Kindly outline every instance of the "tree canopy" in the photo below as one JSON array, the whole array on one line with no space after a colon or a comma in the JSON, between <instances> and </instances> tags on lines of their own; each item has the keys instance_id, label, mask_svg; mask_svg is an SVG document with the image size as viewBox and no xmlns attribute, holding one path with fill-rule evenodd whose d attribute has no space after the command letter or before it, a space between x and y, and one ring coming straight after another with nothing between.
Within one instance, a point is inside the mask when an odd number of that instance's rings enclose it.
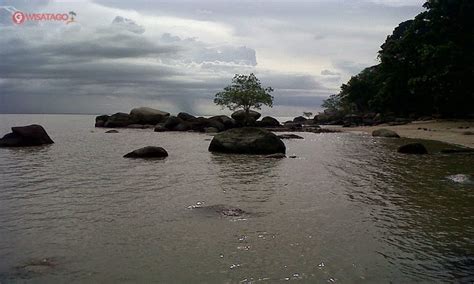
<instances>
[{"instance_id":1,"label":"tree canopy","mask_svg":"<svg viewBox=\"0 0 474 284\"><path fill-rule=\"evenodd\" d=\"M391 112L401 115L430 115L437 114L448 117L465 116L474 114L474 48L474 0L429 0L423 6L427 9L413 19L401 23L386 40L378 54L380 64L365 69L357 75L351 78L348 83L342 85L340 93L331 97L324 103L322 107L335 108L340 112L353 113L376 112L386 113Z\"/></svg>"},{"instance_id":2,"label":"tree canopy","mask_svg":"<svg viewBox=\"0 0 474 284\"><path fill-rule=\"evenodd\" d=\"M274 89L270 87L263 88L258 78L252 73L249 75L236 74L232 80L232 84L224 88L224 91L220 92L215 95L214 102L218 105L229 108L231 110L235 110L241 108L248 114L251 108L261 109L262 105L266 105L272 108L273 102L273 98L270 94Z\"/></svg>"}]
</instances>

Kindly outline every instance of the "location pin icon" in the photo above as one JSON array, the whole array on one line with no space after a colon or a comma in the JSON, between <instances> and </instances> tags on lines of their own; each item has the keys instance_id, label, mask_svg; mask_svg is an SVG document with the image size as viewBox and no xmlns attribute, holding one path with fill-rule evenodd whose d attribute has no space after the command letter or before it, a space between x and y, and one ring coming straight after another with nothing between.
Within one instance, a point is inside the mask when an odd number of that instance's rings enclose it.
<instances>
[{"instance_id":1,"label":"location pin icon","mask_svg":"<svg viewBox=\"0 0 474 284\"><path fill-rule=\"evenodd\" d=\"M18 11L13 14L12 18L14 22L14 23L19 24L23 23L23 22L25 19L24 14L21 12Z\"/></svg>"}]
</instances>

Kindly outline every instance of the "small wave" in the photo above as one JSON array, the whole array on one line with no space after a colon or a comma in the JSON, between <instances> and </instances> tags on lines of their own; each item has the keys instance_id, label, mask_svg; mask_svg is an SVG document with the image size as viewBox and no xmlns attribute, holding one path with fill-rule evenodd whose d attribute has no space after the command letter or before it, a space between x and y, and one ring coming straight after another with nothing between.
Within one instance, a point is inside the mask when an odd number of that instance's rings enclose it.
<instances>
[{"instance_id":1,"label":"small wave","mask_svg":"<svg viewBox=\"0 0 474 284\"><path fill-rule=\"evenodd\" d=\"M464 174L458 174L454 175L450 175L445 178L452 182L462 184L474 184L474 181L472 176Z\"/></svg>"}]
</instances>

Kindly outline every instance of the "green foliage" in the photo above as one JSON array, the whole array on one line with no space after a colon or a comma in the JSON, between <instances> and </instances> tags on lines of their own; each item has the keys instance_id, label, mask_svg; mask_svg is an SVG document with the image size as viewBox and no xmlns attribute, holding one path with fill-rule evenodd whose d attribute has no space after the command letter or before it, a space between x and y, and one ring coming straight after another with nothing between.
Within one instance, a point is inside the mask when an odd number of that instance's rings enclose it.
<instances>
[{"instance_id":1,"label":"green foliage","mask_svg":"<svg viewBox=\"0 0 474 284\"><path fill-rule=\"evenodd\" d=\"M472 81L474 76L474 0L429 0L423 6L428 9L418 15L414 19L401 23L386 40L379 52L380 65L365 69L359 74L351 78L349 82L341 87L341 92L333 98L330 105L334 105L334 99L338 100L339 110L354 112L365 112L369 111L384 112L392 112L402 115L414 114L421 115L440 114L446 116L465 116L474 113L474 85Z\"/></svg>"},{"instance_id":2,"label":"green foliage","mask_svg":"<svg viewBox=\"0 0 474 284\"><path fill-rule=\"evenodd\" d=\"M214 102L218 105L229 108L231 110L242 108L248 113L251 108L260 109L262 105L266 105L272 108L273 102L273 98L270 94L274 90L270 87L263 88L258 78L252 73L248 76L246 75L236 74L232 80L232 84L224 88L224 91L220 92L215 95Z\"/></svg>"}]
</instances>

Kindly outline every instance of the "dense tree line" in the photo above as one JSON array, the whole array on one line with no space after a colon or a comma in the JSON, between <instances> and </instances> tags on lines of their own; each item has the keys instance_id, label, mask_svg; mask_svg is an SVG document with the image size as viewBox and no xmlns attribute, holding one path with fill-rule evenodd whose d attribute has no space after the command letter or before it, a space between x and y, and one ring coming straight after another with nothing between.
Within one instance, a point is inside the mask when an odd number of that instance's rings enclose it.
<instances>
[{"instance_id":1,"label":"dense tree line","mask_svg":"<svg viewBox=\"0 0 474 284\"><path fill-rule=\"evenodd\" d=\"M386 40L378 54L380 64L365 69L342 86L339 94L332 96L324 102L323 106L330 112L336 112L344 114L373 112L380 113L392 113L402 116L440 115L446 117L460 117L474 114L474 0L429 0L423 6L427 9L413 19L401 23Z\"/></svg>"}]
</instances>

